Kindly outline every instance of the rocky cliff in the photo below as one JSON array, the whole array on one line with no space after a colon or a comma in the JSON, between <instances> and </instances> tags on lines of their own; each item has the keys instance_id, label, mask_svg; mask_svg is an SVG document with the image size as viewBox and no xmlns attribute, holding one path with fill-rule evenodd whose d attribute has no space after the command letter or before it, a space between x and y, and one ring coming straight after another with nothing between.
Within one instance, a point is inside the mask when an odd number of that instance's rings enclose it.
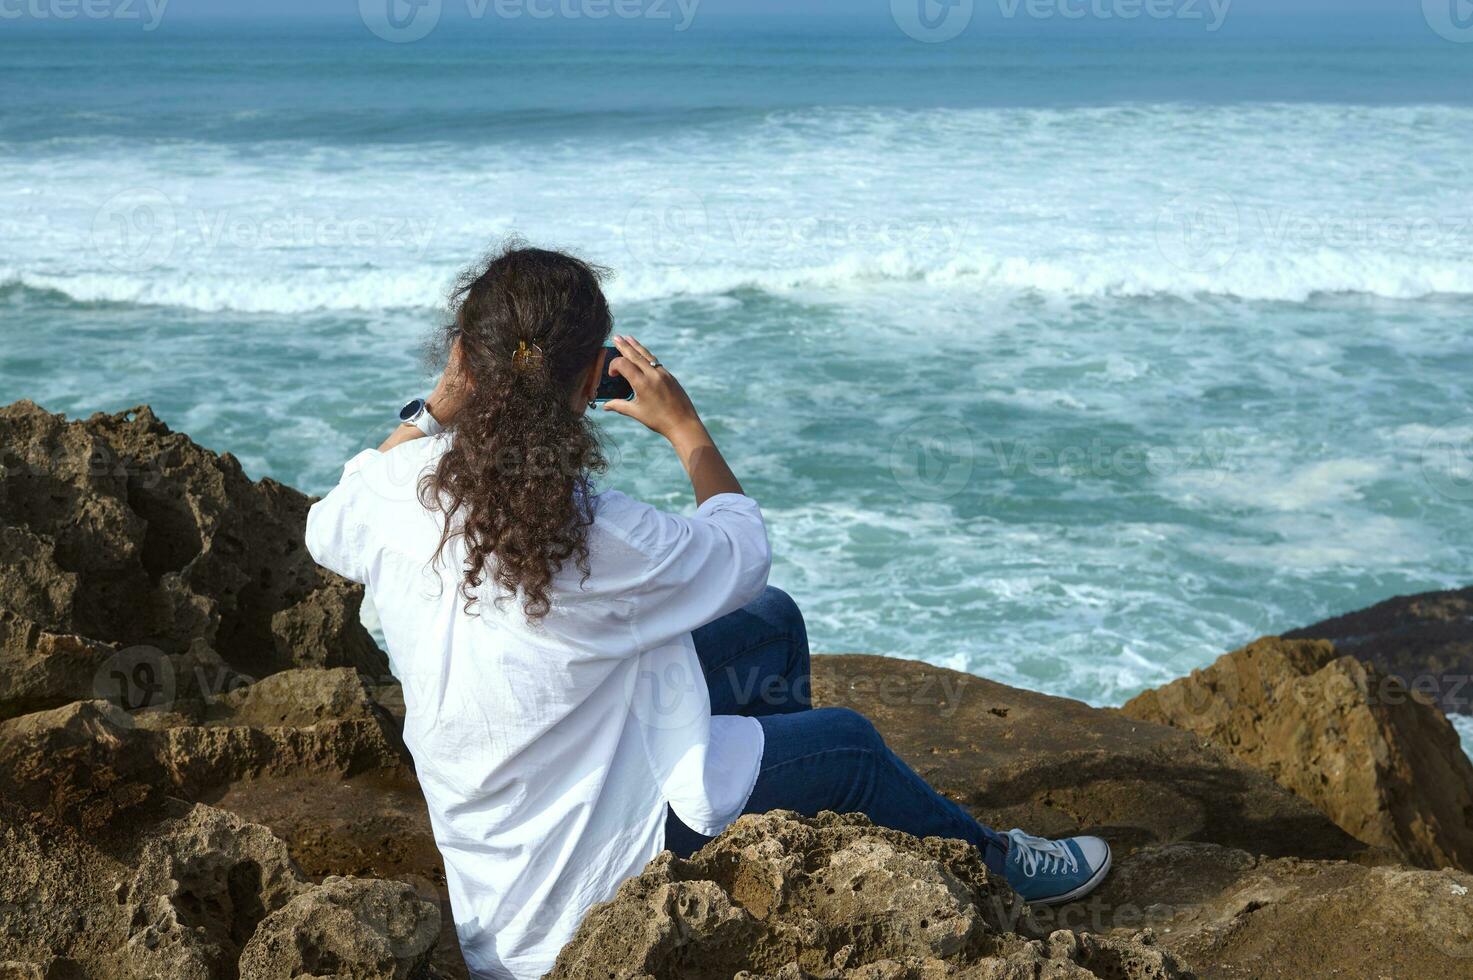
<instances>
[{"instance_id":1,"label":"rocky cliff","mask_svg":"<svg viewBox=\"0 0 1473 980\"><path fill-rule=\"evenodd\" d=\"M230 454L217 455L170 431L146 407L71 424L25 401L0 409L0 586L0 638L5 644L8 668L0 678L0 718L96 696L108 697L131 709L209 694L288 667L353 667L377 678L387 674L387 662L359 621L360 590L314 565L302 541L308 497L270 479L252 482Z\"/></svg>"},{"instance_id":2,"label":"rocky cliff","mask_svg":"<svg viewBox=\"0 0 1473 980\"><path fill-rule=\"evenodd\" d=\"M464 978L425 810L397 729L402 709L380 653L358 623L359 589L313 566L300 544L307 499L171 432L145 408L72 423L23 402L0 410L0 848L0 978ZM988 823L1049 834L1099 833L1114 844L1117 864L1105 886L1084 902L1054 910L1028 909L954 841L919 841L848 816L745 818L689 862L663 856L590 914L554 970L555 977L1188 977L1473 976L1473 877L1449 866L1466 867L1468 769L1430 703L1395 711L1378 701L1379 675L1329 644L1268 642L1133 703L1128 714L1028 692L919 663L853 655L815 659L815 699L864 710L912 765Z\"/></svg>"},{"instance_id":3,"label":"rocky cliff","mask_svg":"<svg viewBox=\"0 0 1473 980\"><path fill-rule=\"evenodd\" d=\"M1372 665L1384 676L1398 678L1404 686L1433 701L1447 713L1473 714L1473 586L1468 588L1392 598L1371 607L1285 633L1285 639L1324 639L1332 641L1340 651Z\"/></svg>"},{"instance_id":4,"label":"rocky cliff","mask_svg":"<svg viewBox=\"0 0 1473 980\"><path fill-rule=\"evenodd\" d=\"M1313 804L1358 840L1395 851L1406 862L1428 868L1448 866L1473 871L1473 770L1450 723L1432 702L1407 689L1399 678L1387 676L1324 641L1267 638L1226 655L1207 668L1129 701L1122 710L1133 718L1173 725L1211 740Z\"/></svg>"},{"instance_id":5,"label":"rocky cliff","mask_svg":"<svg viewBox=\"0 0 1473 980\"><path fill-rule=\"evenodd\" d=\"M1005 882L988 873L971 845L932 838L922 840L871 825L863 816L826 814L811 820L781 811L742 819L687 862L666 853L589 914L549 975L549 980L595 977L710 977L761 976L895 980L940 977L1033 977L1165 980L1192 975L1147 933L1116 939L1055 929L1044 939L1029 939L1018 930L1021 907Z\"/></svg>"}]
</instances>

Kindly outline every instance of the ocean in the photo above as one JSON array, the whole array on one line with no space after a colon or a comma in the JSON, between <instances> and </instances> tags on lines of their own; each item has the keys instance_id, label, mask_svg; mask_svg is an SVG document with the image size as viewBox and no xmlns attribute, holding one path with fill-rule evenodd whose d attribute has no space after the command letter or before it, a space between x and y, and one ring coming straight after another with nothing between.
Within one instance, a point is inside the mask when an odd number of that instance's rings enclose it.
<instances>
[{"instance_id":1,"label":"ocean","mask_svg":"<svg viewBox=\"0 0 1473 980\"><path fill-rule=\"evenodd\" d=\"M396 408L432 382L423 349L455 273L512 233L607 265L618 329L637 335L681 377L770 524L777 557L771 579L801 602L816 651L898 654L1105 706L1182 674L1247 641L1399 594L1473 583L1473 45L1427 37L1258 37L1252 33L1040 32L920 43L901 30L696 22L689 31L621 26L604 31L451 23L415 43L388 43L359 25L166 22L154 31L38 25L0 35L0 402L25 397L74 416L150 403L170 426L239 459L249 473L325 493L348 456L384 437ZM659 439L618 418L605 424L614 465L603 481L667 508L690 509L690 489Z\"/></svg>"}]
</instances>

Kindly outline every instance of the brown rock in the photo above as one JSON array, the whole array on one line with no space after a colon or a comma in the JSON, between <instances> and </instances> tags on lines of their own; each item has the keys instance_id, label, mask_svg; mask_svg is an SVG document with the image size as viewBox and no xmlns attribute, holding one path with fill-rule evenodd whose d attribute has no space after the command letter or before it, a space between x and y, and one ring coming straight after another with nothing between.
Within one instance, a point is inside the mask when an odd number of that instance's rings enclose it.
<instances>
[{"instance_id":1,"label":"brown rock","mask_svg":"<svg viewBox=\"0 0 1473 980\"><path fill-rule=\"evenodd\" d=\"M0 531L0 606L9 617L29 623L4 630L0 674L9 676L46 655L48 642L41 635L83 637L105 646L157 648L161 656L184 655L202 641L239 674L259 676L295 666L351 666L377 678L387 674L387 661L357 619L363 591L314 565L302 541L309 498L272 480L250 481L232 455L216 455L169 429L145 407L73 423L22 400L0 411L0 499L5 503ZM91 657L54 658L46 677L17 692L0 688L0 708L11 714L59 705L94 687L96 649ZM178 689L174 696L219 693Z\"/></svg>"},{"instance_id":2,"label":"brown rock","mask_svg":"<svg viewBox=\"0 0 1473 980\"><path fill-rule=\"evenodd\" d=\"M67 827L37 822L0 800L0 842L6 857L0 864L0 977L51 980L216 980L333 975L371 980L422 977L440 931L439 911L400 882L331 878L316 887L306 882L284 843L267 829L206 805L179 806L161 819L139 821L101 835L82 835Z\"/></svg>"},{"instance_id":3,"label":"brown rock","mask_svg":"<svg viewBox=\"0 0 1473 980\"><path fill-rule=\"evenodd\" d=\"M46 980L46 969L41 964L17 961L2 961L0 965L0 980Z\"/></svg>"},{"instance_id":4,"label":"brown rock","mask_svg":"<svg viewBox=\"0 0 1473 980\"><path fill-rule=\"evenodd\" d=\"M1393 867L1370 868L1350 863L1257 858L1245 852L1206 844L1179 844L1145 849L1120 861L1101 890L1086 903L1091 913L1075 923L1106 930L1120 917L1128 930L1147 925L1163 946L1192 963L1205 980L1301 980L1318 977L1364 978L1368 980L1473 976L1473 876L1452 870L1433 871Z\"/></svg>"},{"instance_id":5,"label":"brown rock","mask_svg":"<svg viewBox=\"0 0 1473 980\"><path fill-rule=\"evenodd\" d=\"M105 700L85 701L0 722L0 787L13 801L57 821L84 828L98 828L131 809L158 802L165 794L199 801L241 779L309 773L345 777L365 772L396 772L407 767L407 754L389 717L369 700L362 682L354 670L289 670L195 707L193 715L128 714Z\"/></svg>"},{"instance_id":6,"label":"brown rock","mask_svg":"<svg viewBox=\"0 0 1473 980\"><path fill-rule=\"evenodd\" d=\"M294 858L311 879L340 875L394 879L411 884L420 897L435 904L441 912L441 933L432 955L432 971L443 980L463 980L467 975L455 931L441 859L418 784L409 769L392 772L375 771L343 779L326 779L310 773L265 776L232 783L224 794L211 798L212 805L237 813L245 819L266 824L287 843Z\"/></svg>"},{"instance_id":7,"label":"brown rock","mask_svg":"<svg viewBox=\"0 0 1473 980\"><path fill-rule=\"evenodd\" d=\"M0 980L11 978L18 980L73 980L87 980L86 975L76 962L66 957L46 957L42 962L35 963L12 961L0 964Z\"/></svg>"},{"instance_id":8,"label":"brown rock","mask_svg":"<svg viewBox=\"0 0 1473 980\"><path fill-rule=\"evenodd\" d=\"M130 716L107 701L91 700L0 722L0 791L6 800L46 819L91 831L131 817L134 811L161 802L166 786L154 746L138 732Z\"/></svg>"},{"instance_id":9,"label":"brown rock","mask_svg":"<svg viewBox=\"0 0 1473 980\"><path fill-rule=\"evenodd\" d=\"M0 841L7 855L0 868L0 958L40 968L48 980L89 977L123 980L224 980L235 977L238 954L261 919L307 887L281 842L265 829L206 806L181 807L172 815L84 836L67 827L31 820L7 802L0 804Z\"/></svg>"},{"instance_id":10,"label":"brown rock","mask_svg":"<svg viewBox=\"0 0 1473 980\"><path fill-rule=\"evenodd\" d=\"M77 586L77 576L60 568L55 561L51 543L22 527L0 526L0 596L6 596L7 613L30 620L51 623L70 622Z\"/></svg>"},{"instance_id":11,"label":"brown rock","mask_svg":"<svg viewBox=\"0 0 1473 980\"><path fill-rule=\"evenodd\" d=\"M269 676L205 704L199 725L168 727L158 733L160 761L180 793L199 799L215 789L244 778L308 773L350 776L372 771L393 771L408 765L408 753L389 717L368 698L362 679L353 669L293 669Z\"/></svg>"},{"instance_id":12,"label":"brown rock","mask_svg":"<svg viewBox=\"0 0 1473 980\"><path fill-rule=\"evenodd\" d=\"M438 908L422 900L404 883L330 876L263 920L239 959L240 980L293 980L298 977L330 975L355 980L413 980L424 977L441 923Z\"/></svg>"},{"instance_id":13,"label":"brown rock","mask_svg":"<svg viewBox=\"0 0 1473 980\"><path fill-rule=\"evenodd\" d=\"M0 660L6 668L0 674L0 720L40 711L76 700L104 699L126 711L155 713L182 710L201 704L204 696L227 692L252 680L229 667L203 640L196 640L184 654L169 654L151 645L124 647L79 636L47 632L33 622L0 607Z\"/></svg>"},{"instance_id":14,"label":"brown rock","mask_svg":"<svg viewBox=\"0 0 1473 980\"><path fill-rule=\"evenodd\" d=\"M745 976L837 978L978 977L1072 977L1171 978L1191 975L1168 953L1130 940L1064 936L1032 941L1010 932L1008 910L1014 899L1010 889L984 868L975 849L961 842L918 838L871 825L864 817L823 814L814 820L781 811L743 818L686 862L666 852L620 888L615 898L592 909L550 973L548 979L598 977L718 977Z\"/></svg>"},{"instance_id":15,"label":"brown rock","mask_svg":"<svg viewBox=\"0 0 1473 980\"><path fill-rule=\"evenodd\" d=\"M1310 804L1274 783L1270 777L1200 738L1167 726L1134 720L1114 710L1092 708L1080 702L1011 688L985 679L916 662L869 656L816 656L813 667L815 701L853 707L872 719L892 747L939 790L967 806L983 822L1002 831L1016 826L1045 837L1092 833L1106 838L1118 854L1137 847L1185 840L1208 841L1274 856L1379 859L1372 850L1343 831Z\"/></svg>"},{"instance_id":16,"label":"brown rock","mask_svg":"<svg viewBox=\"0 0 1473 980\"><path fill-rule=\"evenodd\" d=\"M104 695L118 689L110 684L112 671L109 663L119 651L115 646L78 636L45 631L36 622L0 605L0 683L0 719L42 710L76 700L97 697L101 687ZM17 594L0 588L0 604L5 602L4 596Z\"/></svg>"},{"instance_id":17,"label":"brown rock","mask_svg":"<svg viewBox=\"0 0 1473 980\"><path fill-rule=\"evenodd\" d=\"M0 712L0 866L0 979L354 977L465 976L443 908L443 872L392 714L403 709L380 654L357 621L362 590L314 567L301 542L308 499L170 432L146 409L72 423L20 402L0 411ZM1376 675L1312 646L1257 660L1247 677L1234 673L1233 743L920 664L869 657L817 657L816 700L860 709L923 775L994 826L1048 834L1099 833L1115 846L1116 870L1086 902L1027 914L960 843L917 840L849 818L748 817L689 863L663 856L590 917L558 962L557 976L937 978L1183 977L1183 958L1211 977L1472 976L1466 874L1368 867L1393 855L1349 835L1297 792L1308 795L1359 836L1423 860L1467 860L1454 815L1467 775L1446 755L1446 723L1425 710L1392 710ZM1468 609L1460 592L1325 626L1367 650L1435 650L1437 670L1453 670ZM1179 691L1215 710L1228 679ZM389 875L413 884L338 878L334 874ZM1313 797L1315 769L1338 791ZM1337 799L1360 801L1361 809L1332 810ZM250 819L179 799L235 808Z\"/></svg>"},{"instance_id":18,"label":"brown rock","mask_svg":"<svg viewBox=\"0 0 1473 980\"><path fill-rule=\"evenodd\" d=\"M1177 726L1215 742L1309 801L1359 840L1392 850L1422 867L1473 867L1473 770L1452 727L1437 708L1412 696L1397 681L1387 685L1379 673L1352 657L1339 655L1331 642L1267 638L1221 657L1211 666L1133 699L1121 709L1133 718Z\"/></svg>"},{"instance_id":19,"label":"brown rock","mask_svg":"<svg viewBox=\"0 0 1473 980\"><path fill-rule=\"evenodd\" d=\"M268 676L253 684L240 687L215 699L208 707L207 716L210 723L262 728L273 727L308 727L324 722L355 720L377 721L382 717L379 709L371 699L359 674L351 668L330 669L293 669Z\"/></svg>"},{"instance_id":20,"label":"brown rock","mask_svg":"<svg viewBox=\"0 0 1473 980\"><path fill-rule=\"evenodd\" d=\"M117 954L131 976L207 980L233 974L242 949L265 917L284 906L307 887L284 844L265 827L245 823L236 816L198 804L181 817L167 822L144 842L133 879L117 891L117 901L131 909L128 938Z\"/></svg>"},{"instance_id":21,"label":"brown rock","mask_svg":"<svg viewBox=\"0 0 1473 980\"><path fill-rule=\"evenodd\" d=\"M130 874L124 859L103 852L94 838L41 823L0 795L0 948L0 961L9 961L18 976L62 977L68 961L96 966L110 959L112 951L127 938L127 910L114 899L115 891ZM95 969L86 975L104 975Z\"/></svg>"},{"instance_id":22,"label":"brown rock","mask_svg":"<svg viewBox=\"0 0 1473 980\"><path fill-rule=\"evenodd\" d=\"M1325 639L1334 641L1339 650L1375 665L1382 674L1399 677L1410 689L1433 698L1446 713L1473 713L1473 587L1458 590L1434 592L1394 598L1364 609L1283 634L1286 639Z\"/></svg>"}]
</instances>

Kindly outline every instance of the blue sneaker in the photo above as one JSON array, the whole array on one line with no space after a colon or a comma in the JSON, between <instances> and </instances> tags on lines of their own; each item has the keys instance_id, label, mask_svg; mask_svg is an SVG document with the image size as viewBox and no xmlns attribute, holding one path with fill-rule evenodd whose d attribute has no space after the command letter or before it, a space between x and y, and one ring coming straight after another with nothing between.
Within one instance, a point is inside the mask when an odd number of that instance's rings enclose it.
<instances>
[{"instance_id":1,"label":"blue sneaker","mask_svg":"<svg viewBox=\"0 0 1473 980\"><path fill-rule=\"evenodd\" d=\"M1055 840L1027 835L1017 828L1008 832L1009 846L1005 867L1009 884L1027 903L1045 905L1063 904L1083 897L1102 882L1111 864L1111 853L1108 843L1097 837L1086 836Z\"/></svg>"}]
</instances>

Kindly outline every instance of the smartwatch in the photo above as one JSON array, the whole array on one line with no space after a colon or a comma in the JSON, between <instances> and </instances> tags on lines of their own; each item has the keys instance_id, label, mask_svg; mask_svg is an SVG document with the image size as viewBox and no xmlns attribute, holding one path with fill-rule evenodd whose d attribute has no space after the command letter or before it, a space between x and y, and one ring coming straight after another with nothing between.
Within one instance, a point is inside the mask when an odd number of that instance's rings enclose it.
<instances>
[{"instance_id":1,"label":"smartwatch","mask_svg":"<svg viewBox=\"0 0 1473 980\"><path fill-rule=\"evenodd\" d=\"M436 436L444 430L443 425L433 416L429 410L427 401L422 398L416 398L405 405L399 412L399 419L402 424L412 425L428 436Z\"/></svg>"}]
</instances>

